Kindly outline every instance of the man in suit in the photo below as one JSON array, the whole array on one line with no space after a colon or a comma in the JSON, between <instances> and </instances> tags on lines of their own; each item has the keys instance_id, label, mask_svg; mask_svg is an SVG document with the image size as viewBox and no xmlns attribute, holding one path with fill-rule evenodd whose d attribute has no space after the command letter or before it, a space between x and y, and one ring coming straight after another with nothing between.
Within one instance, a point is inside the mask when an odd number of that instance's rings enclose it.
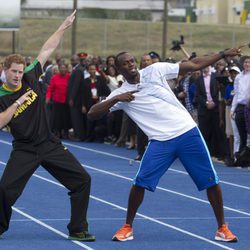
<instances>
[{"instance_id":1,"label":"man in suit","mask_svg":"<svg viewBox=\"0 0 250 250\"><path fill-rule=\"evenodd\" d=\"M72 126L74 130L74 136L69 138L78 141L82 141L86 139L86 120L87 122L86 116L87 115L82 112L82 98L80 89L84 81L84 71L86 67L85 66L87 55L86 53L80 53L77 55L73 55L71 59L71 63L73 67L73 70L70 77L68 84L68 92L67 94L68 98L68 102L70 109L70 111Z\"/></svg>"},{"instance_id":2,"label":"man in suit","mask_svg":"<svg viewBox=\"0 0 250 250\"><path fill-rule=\"evenodd\" d=\"M209 66L202 70L201 76L197 79L196 98L197 105L198 111L198 120L199 128L206 142L211 155L217 157L219 157L220 152L217 146L218 134L220 130L219 125L220 120L219 119L219 103L218 96L219 90L218 85L216 79L216 74L211 71L211 67Z\"/></svg>"}]
</instances>

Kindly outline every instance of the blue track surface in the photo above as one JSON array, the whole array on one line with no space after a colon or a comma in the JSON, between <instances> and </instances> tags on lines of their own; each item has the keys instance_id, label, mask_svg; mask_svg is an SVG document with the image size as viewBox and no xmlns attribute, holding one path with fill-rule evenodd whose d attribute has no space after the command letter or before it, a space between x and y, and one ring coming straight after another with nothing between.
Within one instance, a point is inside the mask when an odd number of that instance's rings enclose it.
<instances>
[{"instance_id":1,"label":"blue track surface","mask_svg":"<svg viewBox=\"0 0 250 250\"><path fill-rule=\"evenodd\" d=\"M132 183L132 179L138 170L139 164L131 160L136 156L136 151L117 148L112 145L89 143L79 143L64 141L64 143L85 167L92 177L92 183L91 196L88 215L91 233L96 235L97 241L91 243L75 242L66 240L67 234L67 225L70 214L69 200L66 189L62 186L42 168L38 169L28 183L22 195L13 208L13 214L9 231L5 233L0 241L0 249L9 250L46 250L50 249L57 250L86 249L109 250L139 250L200 250L233 249L246 250L250 249L248 242L250 220L250 173L249 169L229 168L218 164L214 165L220 177L223 191L226 221L230 223L230 228L239 238L239 243L220 243L213 240L216 229L216 222L211 208L207 201L206 192L198 192L195 186L180 163L177 160L161 180L155 193L146 192L144 202L140 208L134 224L134 240L129 242L112 242L111 238L124 222L126 211L128 194ZM0 175L2 174L11 150L11 137L8 133L0 132Z\"/></svg>"}]
</instances>

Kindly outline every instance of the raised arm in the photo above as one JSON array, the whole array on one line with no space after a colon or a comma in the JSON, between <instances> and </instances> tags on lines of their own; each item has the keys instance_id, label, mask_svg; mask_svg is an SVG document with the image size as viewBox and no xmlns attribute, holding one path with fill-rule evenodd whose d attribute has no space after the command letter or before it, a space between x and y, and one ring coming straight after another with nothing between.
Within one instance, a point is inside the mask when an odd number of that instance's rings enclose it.
<instances>
[{"instance_id":1,"label":"raised arm","mask_svg":"<svg viewBox=\"0 0 250 250\"><path fill-rule=\"evenodd\" d=\"M179 74L184 76L186 73L196 71L204 68L208 66L213 64L219 60L228 56L235 56L239 55L240 56L242 46L241 46L237 48L232 48L219 53L202 57L197 57L192 59L192 60L180 63L180 67Z\"/></svg>"},{"instance_id":2,"label":"raised arm","mask_svg":"<svg viewBox=\"0 0 250 250\"><path fill-rule=\"evenodd\" d=\"M9 123L17 109L20 106L26 101L27 101L29 97L27 96L32 92L30 91L29 91L23 95L18 99L10 106L4 111L0 113L0 129L7 125Z\"/></svg>"},{"instance_id":3,"label":"raised arm","mask_svg":"<svg viewBox=\"0 0 250 250\"><path fill-rule=\"evenodd\" d=\"M56 48L60 42L63 36L64 32L67 28L71 26L75 18L76 10L70 15L64 21L59 27L50 37L44 44L42 47L40 52L37 58L40 63L42 66L43 67L45 63L50 56Z\"/></svg>"}]
</instances>

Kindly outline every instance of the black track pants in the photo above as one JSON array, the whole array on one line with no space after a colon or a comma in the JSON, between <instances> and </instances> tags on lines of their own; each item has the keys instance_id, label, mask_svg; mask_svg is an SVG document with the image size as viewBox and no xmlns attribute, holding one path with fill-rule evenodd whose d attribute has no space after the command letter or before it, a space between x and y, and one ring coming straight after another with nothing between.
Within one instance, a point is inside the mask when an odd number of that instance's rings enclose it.
<instances>
[{"instance_id":1,"label":"black track pants","mask_svg":"<svg viewBox=\"0 0 250 250\"><path fill-rule=\"evenodd\" d=\"M76 159L60 142L50 141L46 141L39 145L35 146L25 143L16 143L12 152L1 179L0 184L0 234L8 229L12 211L12 207L21 194L26 184L39 165L43 166L50 174L69 190L69 193L71 205L71 218L68 226L69 232L78 232L88 230L87 215L87 211L89 199L91 180L89 175Z\"/></svg>"}]
</instances>

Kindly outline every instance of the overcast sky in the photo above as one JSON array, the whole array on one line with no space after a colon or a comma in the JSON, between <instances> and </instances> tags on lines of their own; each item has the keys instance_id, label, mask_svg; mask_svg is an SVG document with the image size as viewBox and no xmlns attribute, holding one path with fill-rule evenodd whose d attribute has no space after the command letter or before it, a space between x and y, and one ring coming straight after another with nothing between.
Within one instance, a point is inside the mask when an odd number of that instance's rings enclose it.
<instances>
[{"instance_id":1,"label":"overcast sky","mask_svg":"<svg viewBox=\"0 0 250 250\"><path fill-rule=\"evenodd\" d=\"M4 0L4 2L3 4L2 2L3 0L0 0L0 17L1 19L10 18L10 19L15 17L20 16L20 0Z\"/></svg>"}]
</instances>

